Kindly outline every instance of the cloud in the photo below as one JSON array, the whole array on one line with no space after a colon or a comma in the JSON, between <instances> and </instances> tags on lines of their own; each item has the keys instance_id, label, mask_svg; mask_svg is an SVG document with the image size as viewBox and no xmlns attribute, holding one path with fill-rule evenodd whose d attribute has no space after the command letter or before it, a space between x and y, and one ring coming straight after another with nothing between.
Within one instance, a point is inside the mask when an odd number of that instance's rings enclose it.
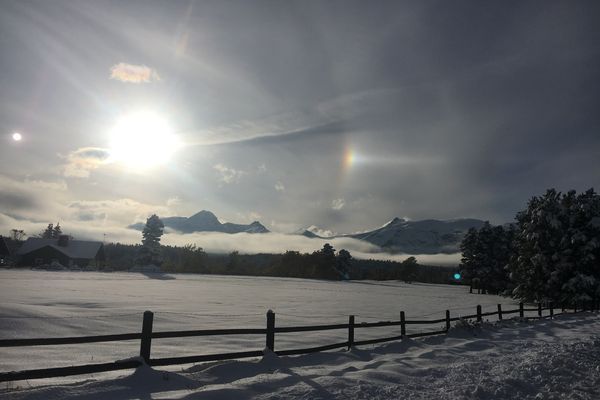
<instances>
[{"instance_id":1,"label":"cloud","mask_svg":"<svg viewBox=\"0 0 600 400\"><path fill-rule=\"evenodd\" d=\"M14 228L23 229L30 235L38 233L50 222L60 222L64 232L80 239L84 238L89 239L102 240L105 233L110 241L129 243L137 243L140 239L140 233L125 227L137 221L143 221L150 215L155 213L161 216L173 215L169 206L148 204L127 198L110 200L88 201L61 201L55 194L63 193L57 190L53 193L46 189L28 186L24 183L17 183L8 191L0 192L0 234ZM4 181L0 175L0 185Z\"/></svg>"},{"instance_id":2,"label":"cloud","mask_svg":"<svg viewBox=\"0 0 600 400\"><path fill-rule=\"evenodd\" d=\"M177 196L167 199L166 205L169 207L181 205L182 203L181 199L178 197Z\"/></svg>"},{"instance_id":3,"label":"cloud","mask_svg":"<svg viewBox=\"0 0 600 400\"><path fill-rule=\"evenodd\" d=\"M233 251L238 251L243 254L272 253L282 253L288 250L298 251L308 253L321 249L325 243L330 243L336 250L345 249L350 251L353 257L363 259L376 259L402 261L411 256L415 256L419 262L432 265L457 265L460 259L460 254L421 255L405 254L389 254L377 246L364 241L351 238L317 239L296 235L276 233L272 232L263 234L251 234L245 233L231 234L212 232L203 232L190 234L165 233L161 242L165 244L181 246L187 244L193 243L210 253L229 253Z\"/></svg>"},{"instance_id":4,"label":"cloud","mask_svg":"<svg viewBox=\"0 0 600 400\"><path fill-rule=\"evenodd\" d=\"M220 175L219 180L220 182L228 184L234 183L238 183L242 177L242 176L246 175L246 172L241 170L237 170L233 168L225 166L225 165L220 163L213 166L214 169L219 172Z\"/></svg>"},{"instance_id":5,"label":"cloud","mask_svg":"<svg viewBox=\"0 0 600 400\"><path fill-rule=\"evenodd\" d=\"M343 198L340 198L332 200L331 204L331 208L334 210L338 211L342 209L345 205L345 201Z\"/></svg>"},{"instance_id":6,"label":"cloud","mask_svg":"<svg viewBox=\"0 0 600 400\"><path fill-rule=\"evenodd\" d=\"M14 228L23 229L29 233L37 233L49 222L60 222L64 232L80 237L102 239L102 233L108 233L115 240L128 240L136 235L123 228L132 223L146 219L149 215L156 213L161 216L173 215L171 206L163 204L148 204L128 198L109 199L93 201L85 200L71 200L68 191L63 190L66 184L60 182L49 182L29 177L22 181L0 174L0 212L3 216L0 222L0 235Z\"/></svg>"},{"instance_id":7,"label":"cloud","mask_svg":"<svg viewBox=\"0 0 600 400\"><path fill-rule=\"evenodd\" d=\"M318 136L324 134L341 134L345 132L345 125L339 120L334 120L322 114L318 109L300 111L284 112L267 117L248 120L241 120L194 131L195 145L218 145L244 142L251 143L260 143L304 137Z\"/></svg>"},{"instance_id":8,"label":"cloud","mask_svg":"<svg viewBox=\"0 0 600 400\"><path fill-rule=\"evenodd\" d=\"M276 191L280 192L284 192L285 191L285 187L282 182L278 181L277 181L274 187Z\"/></svg>"},{"instance_id":9,"label":"cloud","mask_svg":"<svg viewBox=\"0 0 600 400\"><path fill-rule=\"evenodd\" d=\"M107 149L91 147L86 147L75 150L66 156L67 163L63 167L63 175L67 177L71 177L86 178L90 176L90 171L95 169L104 164L109 163L110 154Z\"/></svg>"},{"instance_id":10,"label":"cloud","mask_svg":"<svg viewBox=\"0 0 600 400\"><path fill-rule=\"evenodd\" d=\"M322 229L315 225L312 225L305 229L319 236L324 237L330 237L335 236L338 234L337 233L330 230L324 229Z\"/></svg>"},{"instance_id":11,"label":"cloud","mask_svg":"<svg viewBox=\"0 0 600 400\"><path fill-rule=\"evenodd\" d=\"M242 221L250 223L250 222L259 221L263 216L259 213L255 211L251 211L247 213L242 213L240 212L236 213L238 221ZM230 222L228 221L222 221L225 222Z\"/></svg>"},{"instance_id":12,"label":"cloud","mask_svg":"<svg viewBox=\"0 0 600 400\"><path fill-rule=\"evenodd\" d=\"M168 205L156 205L144 203L128 198L122 198L113 200L83 201L75 201L68 204L69 213L68 218L78 220L94 220L109 227L123 227L139 221L145 221L148 216L155 214L162 216L167 216L173 214Z\"/></svg>"},{"instance_id":13,"label":"cloud","mask_svg":"<svg viewBox=\"0 0 600 400\"><path fill-rule=\"evenodd\" d=\"M111 74L110 79L113 79L128 83L149 83L153 81L159 81L160 78L156 70L144 65L135 65L122 62L111 67Z\"/></svg>"},{"instance_id":14,"label":"cloud","mask_svg":"<svg viewBox=\"0 0 600 400\"><path fill-rule=\"evenodd\" d=\"M26 184L31 187L38 187L38 188L54 190L59 191L67 191L68 187L66 182L64 180L54 181L50 181L38 180L26 178L25 181Z\"/></svg>"},{"instance_id":15,"label":"cloud","mask_svg":"<svg viewBox=\"0 0 600 400\"><path fill-rule=\"evenodd\" d=\"M7 209L13 211L24 209L30 209L35 207L36 203L34 199L30 196L24 193L15 193L5 192L4 190L0 192L0 205L3 209Z\"/></svg>"},{"instance_id":16,"label":"cloud","mask_svg":"<svg viewBox=\"0 0 600 400\"><path fill-rule=\"evenodd\" d=\"M39 209L42 212L47 209L54 208L56 198L65 194L59 183L55 185L51 182L39 181L32 181L26 178L24 181L17 180L4 175L0 175L0 211L25 218L30 217L34 217Z\"/></svg>"}]
</instances>

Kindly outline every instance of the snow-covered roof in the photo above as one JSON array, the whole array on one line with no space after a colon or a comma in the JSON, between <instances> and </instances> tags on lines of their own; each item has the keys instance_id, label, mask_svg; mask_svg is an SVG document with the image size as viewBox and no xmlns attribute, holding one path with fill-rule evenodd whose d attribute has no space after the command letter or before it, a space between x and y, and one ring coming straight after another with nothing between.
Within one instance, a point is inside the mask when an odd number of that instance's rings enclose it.
<instances>
[{"instance_id":1,"label":"snow-covered roof","mask_svg":"<svg viewBox=\"0 0 600 400\"><path fill-rule=\"evenodd\" d=\"M28 238L25 242L19 249L17 252L18 255L23 255L47 246L57 250L64 254L70 258L79 259L94 259L102 246L102 242L75 240L68 240L67 246L58 246L58 239Z\"/></svg>"}]
</instances>

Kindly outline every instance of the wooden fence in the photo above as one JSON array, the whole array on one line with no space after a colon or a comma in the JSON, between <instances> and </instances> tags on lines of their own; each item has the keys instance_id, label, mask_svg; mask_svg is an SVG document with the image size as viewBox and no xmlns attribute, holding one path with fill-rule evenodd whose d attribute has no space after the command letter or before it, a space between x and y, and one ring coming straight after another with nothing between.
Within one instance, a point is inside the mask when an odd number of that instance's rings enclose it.
<instances>
[{"instance_id":1,"label":"wooden fence","mask_svg":"<svg viewBox=\"0 0 600 400\"><path fill-rule=\"evenodd\" d=\"M404 311L400 311L399 320L395 321L364 322L356 323L353 315L349 316L348 322L343 324L311 325L307 326L275 327L275 313L270 310L267 313L266 328L221 329L153 332L153 314L150 310L143 313L142 332L110 335L52 338L10 339L0 340L0 348L11 347L41 346L140 340L140 355L146 364L152 366L161 366L243 358L259 357L263 355L262 350L163 358L151 358L151 349L152 339L234 335L265 335L267 348L281 356L305 354L335 349L388 342L403 339L445 334L450 328L452 322L464 319L475 319L480 322L487 316L497 315L500 321L506 316L518 313L520 318L532 319L549 318L559 314L589 310L593 311L598 310L600 304L596 302L578 310L577 306L566 308L562 305L560 313L555 313L555 306L550 304L545 307L540 303L534 308L525 308L523 303L519 303L519 309L503 310L501 304L497 304L497 310L492 312L482 312L482 307L477 305L475 314L454 317L450 317L450 311L446 309L444 318L433 320L406 320ZM116 362L5 372L0 372L0 382L77 375L136 368L142 365L142 360L130 359ZM316 331L337 330L347 330L347 341L326 345L299 349L275 350L275 334ZM360 328L400 326L400 335L366 340L356 340L355 331ZM407 325L428 325L444 323L444 330L406 334ZM525 316L525 312L538 312L536 317ZM545 316L542 311L549 311Z\"/></svg>"}]
</instances>

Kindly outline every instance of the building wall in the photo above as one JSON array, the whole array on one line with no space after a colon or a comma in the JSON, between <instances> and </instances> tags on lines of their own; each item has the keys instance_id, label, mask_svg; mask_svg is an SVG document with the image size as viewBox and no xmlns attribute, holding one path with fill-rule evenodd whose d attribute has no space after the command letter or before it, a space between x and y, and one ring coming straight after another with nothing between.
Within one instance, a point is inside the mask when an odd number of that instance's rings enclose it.
<instances>
[{"instance_id":1,"label":"building wall","mask_svg":"<svg viewBox=\"0 0 600 400\"><path fill-rule=\"evenodd\" d=\"M36 266L36 259L42 259L41 264L48 264L54 259L58 260L61 264L65 266L69 266L69 257L60 252L52 247L46 246L23 255L21 257L19 264L27 266Z\"/></svg>"},{"instance_id":2,"label":"building wall","mask_svg":"<svg viewBox=\"0 0 600 400\"><path fill-rule=\"evenodd\" d=\"M36 266L36 259L40 259L42 264L50 264L53 259L55 259L64 266L68 267L74 265L81 267L84 267L90 265L97 267L103 266L105 258L103 248L101 247L94 258L81 258L73 259L52 247L46 246L41 248L20 256L19 264L25 266Z\"/></svg>"}]
</instances>

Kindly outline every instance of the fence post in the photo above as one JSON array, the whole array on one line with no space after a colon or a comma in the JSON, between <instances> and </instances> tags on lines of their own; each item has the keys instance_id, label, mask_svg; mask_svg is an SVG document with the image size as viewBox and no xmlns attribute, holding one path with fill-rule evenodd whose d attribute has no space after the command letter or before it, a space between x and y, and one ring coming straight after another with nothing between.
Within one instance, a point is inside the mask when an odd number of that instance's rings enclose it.
<instances>
[{"instance_id":1,"label":"fence post","mask_svg":"<svg viewBox=\"0 0 600 400\"><path fill-rule=\"evenodd\" d=\"M144 360L145 363L149 365L150 359L151 347L151 343L153 323L153 312L149 311L145 311L143 314L143 320L141 340L140 349L140 355Z\"/></svg>"},{"instance_id":2,"label":"fence post","mask_svg":"<svg viewBox=\"0 0 600 400\"><path fill-rule=\"evenodd\" d=\"M574 302L574 313L577 313L577 302Z\"/></svg>"},{"instance_id":3,"label":"fence post","mask_svg":"<svg viewBox=\"0 0 600 400\"><path fill-rule=\"evenodd\" d=\"M482 322L482 314L481 316L482 312L481 305L477 305L477 322Z\"/></svg>"},{"instance_id":4,"label":"fence post","mask_svg":"<svg viewBox=\"0 0 600 400\"><path fill-rule=\"evenodd\" d=\"M448 310L446 310L446 322L445 320L446 326L446 332L448 332L450 328L450 311Z\"/></svg>"},{"instance_id":5,"label":"fence post","mask_svg":"<svg viewBox=\"0 0 600 400\"><path fill-rule=\"evenodd\" d=\"M524 306L522 302L520 302L519 305L519 312L520 318L524 318Z\"/></svg>"},{"instance_id":6,"label":"fence post","mask_svg":"<svg viewBox=\"0 0 600 400\"><path fill-rule=\"evenodd\" d=\"M349 316L348 329L348 350L350 350L354 345L354 330L355 318L354 314Z\"/></svg>"},{"instance_id":7,"label":"fence post","mask_svg":"<svg viewBox=\"0 0 600 400\"><path fill-rule=\"evenodd\" d=\"M405 312L403 311L400 312L401 331L401 335L402 337L406 336L406 331L405 316Z\"/></svg>"},{"instance_id":8,"label":"fence post","mask_svg":"<svg viewBox=\"0 0 600 400\"><path fill-rule=\"evenodd\" d=\"M550 319L553 319L554 311L554 306L553 302L550 302L549 306L550 310Z\"/></svg>"},{"instance_id":9,"label":"fence post","mask_svg":"<svg viewBox=\"0 0 600 400\"><path fill-rule=\"evenodd\" d=\"M538 317L540 317L541 319L542 315L542 303L538 303Z\"/></svg>"},{"instance_id":10,"label":"fence post","mask_svg":"<svg viewBox=\"0 0 600 400\"><path fill-rule=\"evenodd\" d=\"M563 313L564 315L565 311L565 306L564 302L561 302L561 313Z\"/></svg>"},{"instance_id":11,"label":"fence post","mask_svg":"<svg viewBox=\"0 0 600 400\"><path fill-rule=\"evenodd\" d=\"M267 317L267 323L266 342L266 346L269 350L274 351L275 327L275 314L272 310L268 310L266 315Z\"/></svg>"},{"instance_id":12,"label":"fence post","mask_svg":"<svg viewBox=\"0 0 600 400\"><path fill-rule=\"evenodd\" d=\"M499 321L502 321L503 317L502 313L502 309L501 304L499 304L497 305L498 313L498 317Z\"/></svg>"}]
</instances>

